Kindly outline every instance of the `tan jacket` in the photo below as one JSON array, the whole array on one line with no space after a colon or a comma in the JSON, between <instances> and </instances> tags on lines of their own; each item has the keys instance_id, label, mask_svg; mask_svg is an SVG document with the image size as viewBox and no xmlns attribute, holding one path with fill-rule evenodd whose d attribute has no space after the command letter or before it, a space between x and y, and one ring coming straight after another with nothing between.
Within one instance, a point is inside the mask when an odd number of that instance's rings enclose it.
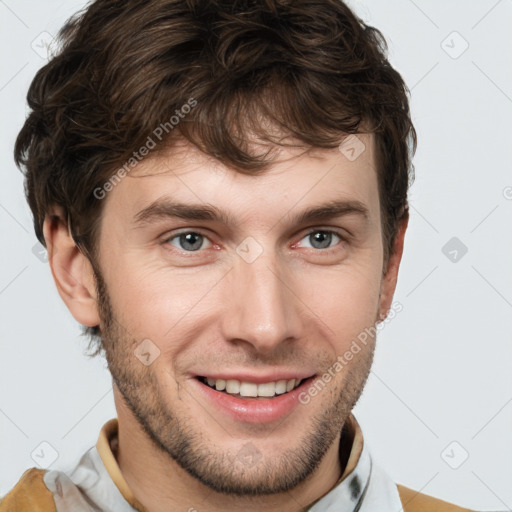
<instances>
[{"instance_id":1,"label":"tan jacket","mask_svg":"<svg viewBox=\"0 0 512 512\"><path fill-rule=\"evenodd\" d=\"M16 485L3 499L0 503L0 512L56 512L56 509L52 493L47 489L43 481L43 477L45 470L35 468L31 468L26 471ZM469 509L462 508L457 506L414 491L398 484L398 489L403 506L405 512L467 512Z\"/></svg>"}]
</instances>

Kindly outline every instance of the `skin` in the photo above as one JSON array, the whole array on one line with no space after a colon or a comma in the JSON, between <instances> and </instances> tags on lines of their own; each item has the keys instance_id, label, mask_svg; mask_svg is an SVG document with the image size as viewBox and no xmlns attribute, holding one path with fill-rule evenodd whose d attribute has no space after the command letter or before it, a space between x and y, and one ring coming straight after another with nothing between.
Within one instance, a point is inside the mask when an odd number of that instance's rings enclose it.
<instances>
[{"instance_id":1,"label":"skin","mask_svg":"<svg viewBox=\"0 0 512 512\"><path fill-rule=\"evenodd\" d=\"M201 153L187 142L144 160L106 196L102 214L96 275L90 261L76 248L67 230L62 209L55 207L43 225L53 275L60 294L76 321L89 326L100 325L107 359L113 379L115 403L119 421L119 446L116 455L122 473L135 496L148 511L179 510L301 510L333 488L344 468L339 453L340 431L361 393L370 370L375 344L374 338L306 405L300 405L284 418L258 425L230 418L199 392L195 376L226 370L245 370L257 373L275 368L296 370L321 376L364 330L384 318L392 303L408 218L400 224L393 251L383 273L383 244L373 136L361 134L366 150L352 162L337 150L279 149L271 167L258 177L240 174ZM134 218L139 211L164 195L184 203L210 204L230 213L236 223L166 218L136 228ZM303 224L294 221L299 212L330 200L355 200L367 207L367 218L355 213ZM161 354L147 367L133 353L145 338L159 348ZM249 264L235 250L250 235L264 251ZM249 443L258 455L256 463L247 467L237 454ZM331 229L346 240L334 236L320 249L312 235ZM194 252L176 235L189 232L205 235L197 241Z\"/></svg>"}]
</instances>

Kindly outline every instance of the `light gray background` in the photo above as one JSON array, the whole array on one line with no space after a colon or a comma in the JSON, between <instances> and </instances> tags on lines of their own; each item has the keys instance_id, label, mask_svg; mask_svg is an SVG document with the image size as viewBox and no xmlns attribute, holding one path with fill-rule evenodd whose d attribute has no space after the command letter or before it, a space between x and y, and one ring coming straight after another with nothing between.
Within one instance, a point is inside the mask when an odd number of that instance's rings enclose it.
<instances>
[{"instance_id":1,"label":"light gray background","mask_svg":"<svg viewBox=\"0 0 512 512\"><path fill-rule=\"evenodd\" d=\"M508 0L457 1L367 0L350 3L365 21L381 29L389 42L391 63L402 73L412 93L411 105L420 145L415 159L416 177L410 196L412 212L396 296L405 309L381 331L372 375L355 412L375 457L397 482L477 510L512 509L512 228L511 116L512 110L512 3ZM0 195L1 252L0 257L1 356L0 361L0 494L5 494L28 467L38 466L31 453L41 453L40 442L48 442L59 454L51 468L67 468L96 441L100 427L115 414L110 377L103 359L89 360L81 354L87 344L56 291L48 266L32 252L36 241L30 212L24 200L22 177L12 161L13 143L25 117L25 93L36 71L45 63L43 42L59 28L84 2L0 0L1 73L0 77L2 180ZM454 236L469 249L454 262L441 249Z\"/></svg>"}]
</instances>

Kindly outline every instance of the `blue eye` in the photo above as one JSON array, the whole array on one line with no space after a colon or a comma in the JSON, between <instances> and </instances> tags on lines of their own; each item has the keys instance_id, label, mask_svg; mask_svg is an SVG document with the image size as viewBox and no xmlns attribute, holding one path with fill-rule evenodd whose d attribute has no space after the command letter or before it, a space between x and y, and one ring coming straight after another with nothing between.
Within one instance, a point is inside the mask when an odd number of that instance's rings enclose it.
<instances>
[{"instance_id":1,"label":"blue eye","mask_svg":"<svg viewBox=\"0 0 512 512\"><path fill-rule=\"evenodd\" d=\"M203 249L210 247L211 243L207 237L199 233L192 231L187 232L183 232L168 238L165 242L185 252L197 252ZM318 250L323 250L328 249L338 244L343 238L334 231L326 230L315 230L303 237L300 242L302 246Z\"/></svg>"},{"instance_id":2,"label":"blue eye","mask_svg":"<svg viewBox=\"0 0 512 512\"><path fill-rule=\"evenodd\" d=\"M207 238L199 233L193 232L185 232L172 237L167 240L170 244L183 250L188 252L192 252L197 251L203 248L204 241L209 243Z\"/></svg>"},{"instance_id":3,"label":"blue eye","mask_svg":"<svg viewBox=\"0 0 512 512\"><path fill-rule=\"evenodd\" d=\"M324 230L317 230L312 232L305 236L302 240L307 239L310 243L310 247L317 249L326 249L330 248L333 241L333 236L335 242L341 241L341 237L332 231Z\"/></svg>"}]
</instances>

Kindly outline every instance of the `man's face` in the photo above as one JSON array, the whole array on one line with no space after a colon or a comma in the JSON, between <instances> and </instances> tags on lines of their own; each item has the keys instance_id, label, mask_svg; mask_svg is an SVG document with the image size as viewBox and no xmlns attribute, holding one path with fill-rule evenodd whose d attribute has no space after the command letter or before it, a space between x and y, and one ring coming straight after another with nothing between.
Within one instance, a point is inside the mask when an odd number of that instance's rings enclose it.
<instances>
[{"instance_id":1,"label":"man's face","mask_svg":"<svg viewBox=\"0 0 512 512\"><path fill-rule=\"evenodd\" d=\"M241 494L281 492L294 487L313 471L339 436L342 425L359 397L370 369L375 340L371 338L342 370L331 371L338 356L344 354L358 335L377 321L382 280L383 250L377 179L372 137L359 135L367 149L353 162L337 149L302 153L283 149L272 167L259 176L242 175L207 158L188 143L172 150L167 157L147 158L107 195L101 226L99 266L104 289L99 298L103 339L110 371L125 404L157 447L203 483L216 491ZM164 214L170 203L221 211L227 219L183 218ZM329 369L335 376L305 405L297 398ZM301 213L338 201L339 213L300 220ZM284 392L301 381L301 385L291 392Z\"/></svg>"}]
</instances>

